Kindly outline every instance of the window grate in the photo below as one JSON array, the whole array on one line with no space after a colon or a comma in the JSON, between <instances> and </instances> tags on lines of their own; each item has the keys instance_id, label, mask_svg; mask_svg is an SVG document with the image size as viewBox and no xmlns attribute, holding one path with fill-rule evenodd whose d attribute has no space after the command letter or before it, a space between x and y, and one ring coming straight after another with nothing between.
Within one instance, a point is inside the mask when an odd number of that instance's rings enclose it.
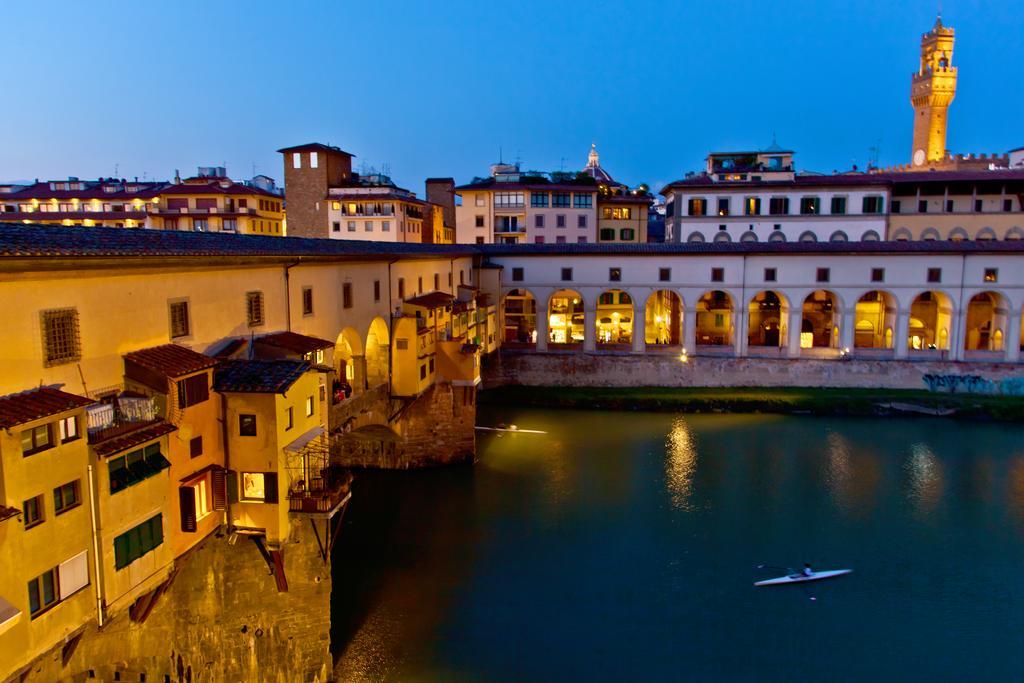
<instances>
[{"instance_id":1,"label":"window grate","mask_svg":"<svg viewBox=\"0 0 1024 683\"><path fill-rule=\"evenodd\" d=\"M77 309L72 308L41 311L42 334L44 349L44 366L48 367L77 361L81 359L80 335Z\"/></svg>"},{"instance_id":2,"label":"window grate","mask_svg":"<svg viewBox=\"0 0 1024 683\"><path fill-rule=\"evenodd\" d=\"M247 322L249 327L254 327L264 325L264 308L263 293L258 291L246 293L247 309Z\"/></svg>"}]
</instances>

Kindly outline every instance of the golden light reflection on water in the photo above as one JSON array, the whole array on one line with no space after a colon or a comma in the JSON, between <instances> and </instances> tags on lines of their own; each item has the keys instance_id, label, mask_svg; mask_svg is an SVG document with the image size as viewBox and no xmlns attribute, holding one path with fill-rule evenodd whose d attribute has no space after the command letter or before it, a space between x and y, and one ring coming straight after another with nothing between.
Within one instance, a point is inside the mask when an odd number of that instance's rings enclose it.
<instances>
[{"instance_id":1,"label":"golden light reflection on water","mask_svg":"<svg viewBox=\"0 0 1024 683\"><path fill-rule=\"evenodd\" d=\"M905 465L909 478L909 484L907 495L910 501L919 513L927 513L934 509L941 498L944 486L944 474L942 464L928 445L923 443L916 443L911 446L911 453Z\"/></svg>"},{"instance_id":2,"label":"golden light reflection on water","mask_svg":"<svg viewBox=\"0 0 1024 683\"><path fill-rule=\"evenodd\" d=\"M673 507L686 511L693 511L694 507L691 500L692 494L693 477L697 462L697 456L696 445L692 436L689 426L684 419L678 418L673 423L667 439L666 478Z\"/></svg>"},{"instance_id":3,"label":"golden light reflection on water","mask_svg":"<svg viewBox=\"0 0 1024 683\"><path fill-rule=\"evenodd\" d=\"M851 447L847 439L838 433L830 431L827 437L828 449L828 466L827 483L831 494L837 501L845 504L849 494L849 486L852 475L851 468Z\"/></svg>"}]
</instances>

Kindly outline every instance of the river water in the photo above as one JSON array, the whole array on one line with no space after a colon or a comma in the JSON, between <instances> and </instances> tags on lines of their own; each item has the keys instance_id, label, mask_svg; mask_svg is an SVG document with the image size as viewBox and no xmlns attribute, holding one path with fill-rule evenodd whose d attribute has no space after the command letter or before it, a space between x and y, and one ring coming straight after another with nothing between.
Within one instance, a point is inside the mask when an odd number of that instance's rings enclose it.
<instances>
[{"instance_id":1,"label":"river water","mask_svg":"<svg viewBox=\"0 0 1024 683\"><path fill-rule=\"evenodd\" d=\"M1020 426L927 419L854 419L741 415L697 415L486 408L478 416L482 426L506 422L548 434L480 435L476 467L360 475L333 559L332 646L338 654L338 680L563 681L567 680L806 681L1024 681L1024 440ZM804 586L753 588L753 581L786 573L757 565L798 566L807 561L817 569L854 568L853 575Z\"/></svg>"}]
</instances>

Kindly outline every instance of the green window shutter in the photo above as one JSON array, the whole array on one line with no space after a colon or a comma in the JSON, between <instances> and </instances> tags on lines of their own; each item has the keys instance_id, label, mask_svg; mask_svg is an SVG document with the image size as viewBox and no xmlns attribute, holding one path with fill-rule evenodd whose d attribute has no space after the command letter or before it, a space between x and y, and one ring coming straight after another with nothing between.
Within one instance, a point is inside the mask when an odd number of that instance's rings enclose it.
<instances>
[{"instance_id":1,"label":"green window shutter","mask_svg":"<svg viewBox=\"0 0 1024 683\"><path fill-rule=\"evenodd\" d=\"M278 476L276 472L264 472L265 502L268 503L279 503L278 488Z\"/></svg>"},{"instance_id":2,"label":"green window shutter","mask_svg":"<svg viewBox=\"0 0 1024 683\"><path fill-rule=\"evenodd\" d=\"M184 532L197 532L196 505L195 489L190 486L184 486L179 488L179 501L181 530Z\"/></svg>"},{"instance_id":3,"label":"green window shutter","mask_svg":"<svg viewBox=\"0 0 1024 683\"><path fill-rule=\"evenodd\" d=\"M162 521L162 513L149 520L152 528L151 529L151 535L153 539L153 544L151 549L160 546L163 542L164 537Z\"/></svg>"},{"instance_id":4,"label":"green window shutter","mask_svg":"<svg viewBox=\"0 0 1024 683\"><path fill-rule=\"evenodd\" d=\"M230 504L237 503L239 499L238 477L237 472L230 470L226 471L226 484L227 502Z\"/></svg>"},{"instance_id":5,"label":"green window shutter","mask_svg":"<svg viewBox=\"0 0 1024 683\"><path fill-rule=\"evenodd\" d=\"M214 510L225 510L227 499L227 482L226 471L222 469L216 469L211 472L211 485Z\"/></svg>"},{"instance_id":6,"label":"green window shutter","mask_svg":"<svg viewBox=\"0 0 1024 683\"><path fill-rule=\"evenodd\" d=\"M128 533L115 537L114 541L115 561L115 569L122 569L130 563L129 554Z\"/></svg>"}]
</instances>

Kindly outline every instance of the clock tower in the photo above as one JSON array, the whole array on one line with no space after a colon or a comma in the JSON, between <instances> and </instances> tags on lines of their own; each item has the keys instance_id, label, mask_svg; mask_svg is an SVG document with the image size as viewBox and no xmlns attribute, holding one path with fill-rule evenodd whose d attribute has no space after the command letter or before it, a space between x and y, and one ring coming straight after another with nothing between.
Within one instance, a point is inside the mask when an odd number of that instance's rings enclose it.
<instances>
[{"instance_id":1,"label":"clock tower","mask_svg":"<svg viewBox=\"0 0 1024 683\"><path fill-rule=\"evenodd\" d=\"M943 26L940 15L931 30L922 36L921 41L919 70L912 75L911 100L914 110L912 161L913 166L922 166L929 162L941 161L946 155L946 136L948 120L947 116L948 108L955 95L957 75L957 69L952 64L954 40L954 28Z\"/></svg>"}]
</instances>

